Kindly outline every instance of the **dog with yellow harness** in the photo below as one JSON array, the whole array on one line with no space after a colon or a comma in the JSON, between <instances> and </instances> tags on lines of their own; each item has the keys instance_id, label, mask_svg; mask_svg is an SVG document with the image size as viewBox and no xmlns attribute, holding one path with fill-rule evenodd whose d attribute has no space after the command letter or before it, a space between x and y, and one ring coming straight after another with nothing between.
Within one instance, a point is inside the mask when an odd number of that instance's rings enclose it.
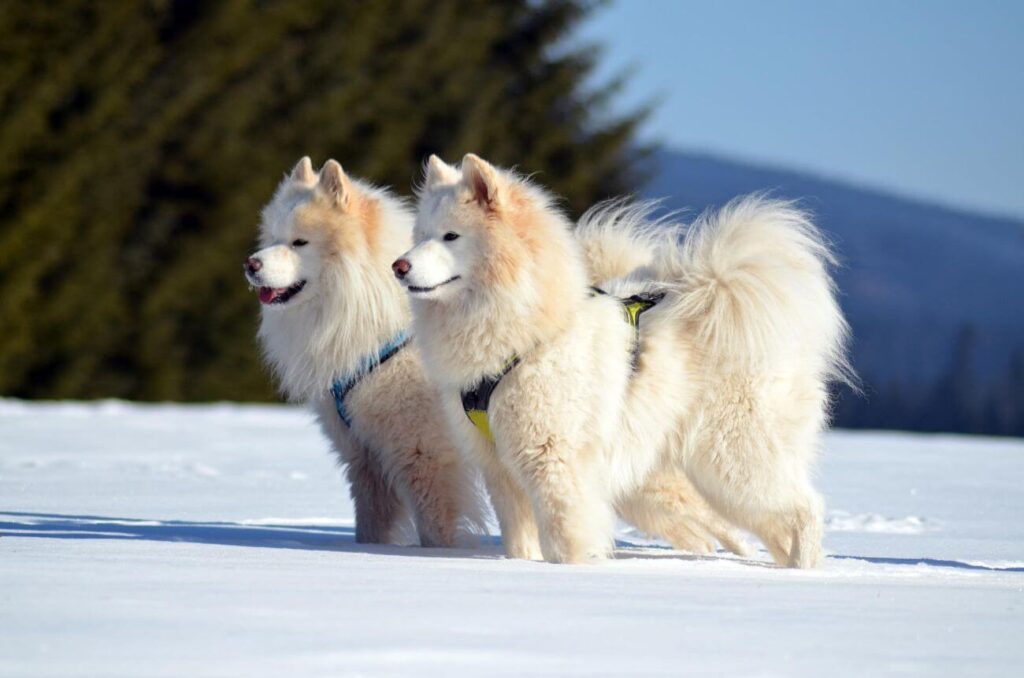
<instances>
[{"instance_id":1,"label":"dog with yellow harness","mask_svg":"<svg viewBox=\"0 0 1024 678\"><path fill-rule=\"evenodd\" d=\"M837 304L828 267L833 260L821 236L805 214L789 203L752 195L701 217L685 231L639 219L614 235L619 245L585 246L608 233L608 218L585 220L574 233L550 194L526 179L469 154L457 169L432 156L419 198L413 246L393 267L412 301L413 330L428 372L441 391L447 417L461 444L483 468L507 544L525 554L536 548L551 562L582 562L610 553L616 511L638 525L657 520L672 494L663 487L688 477L718 512L759 537L780 565L809 568L820 562L823 504L809 477L820 433L827 420L827 381L848 378L844 349L847 326ZM592 288L593 252L617 252L637 265L635 272Z\"/></svg>"}]
</instances>

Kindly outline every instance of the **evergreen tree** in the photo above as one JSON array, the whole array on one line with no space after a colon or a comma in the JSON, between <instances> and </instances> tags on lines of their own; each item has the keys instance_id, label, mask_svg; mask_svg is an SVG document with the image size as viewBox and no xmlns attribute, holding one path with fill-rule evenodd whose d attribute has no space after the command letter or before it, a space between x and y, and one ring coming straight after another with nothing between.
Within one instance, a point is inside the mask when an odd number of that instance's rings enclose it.
<instances>
[{"instance_id":1,"label":"evergreen tree","mask_svg":"<svg viewBox=\"0 0 1024 678\"><path fill-rule=\"evenodd\" d=\"M228 0L213 3L178 0L115 3L63 0L49 3L5 2L0 16L0 393L22 397L120 397L150 399L259 399L273 396L254 343L257 308L240 275L240 263L254 242L258 211L286 169L301 155L338 158L352 173L408 192L428 152L453 161L469 150L532 173L566 200L571 213L636 187L639 154L631 139L641 114L612 118L605 108L619 82L589 90L584 84L597 58L593 50L567 47L565 39L592 7L582 0L484 2L424 0L343 3L323 0Z\"/></svg>"}]
</instances>

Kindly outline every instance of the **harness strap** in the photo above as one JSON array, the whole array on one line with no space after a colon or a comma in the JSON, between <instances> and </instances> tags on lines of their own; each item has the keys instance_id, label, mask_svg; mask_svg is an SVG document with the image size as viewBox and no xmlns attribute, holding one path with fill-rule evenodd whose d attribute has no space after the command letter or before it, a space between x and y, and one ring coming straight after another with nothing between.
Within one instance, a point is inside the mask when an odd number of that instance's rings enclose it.
<instances>
[{"instance_id":1,"label":"harness strap","mask_svg":"<svg viewBox=\"0 0 1024 678\"><path fill-rule=\"evenodd\" d=\"M503 377L520 362L519 356L512 356L498 374L484 379L474 387L461 393L461 397L463 408L473 425L489 440L494 441L487 414L491 396ZM639 294L619 300L623 306L625 320L634 328L634 339L632 353L632 369L634 373L638 367L640 354L640 340L639 327L641 315L661 301L665 297L665 292L653 294ZM591 287L592 295L607 295L607 292L596 287Z\"/></svg>"},{"instance_id":2,"label":"harness strap","mask_svg":"<svg viewBox=\"0 0 1024 678\"><path fill-rule=\"evenodd\" d=\"M640 318L643 313L653 307L664 298L665 292L651 295L634 295L622 301L627 321L634 329L634 338L632 354L632 368L634 372L638 369L640 354Z\"/></svg>"},{"instance_id":3,"label":"harness strap","mask_svg":"<svg viewBox=\"0 0 1024 678\"><path fill-rule=\"evenodd\" d=\"M347 427L351 428L352 422L350 415L344 403L346 397L357 385L375 369L396 355L410 340L406 331L402 331L379 349L376 355L364 357L359 367L351 373L335 380L330 388L338 415Z\"/></svg>"},{"instance_id":4,"label":"harness strap","mask_svg":"<svg viewBox=\"0 0 1024 678\"><path fill-rule=\"evenodd\" d=\"M638 369L640 353L640 316L665 298L665 291L651 294L636 294L620 301L623 305L626 320L634 329L634 338L632 354L632 368L634 372ZM607 292L597 287L591 287L592 295L608 295Z\"/></svg>"},{"instance_id":5,"label":"harness strap","mask_svg":"<svg viewBox=\"0 0 1024 678\"><path fill-rule=\"evenodd\" d=\"M469 419L486 438L493 441L493 435L490 429L487 413L491 396L501 379L519 363L519 356L513 356L506 363L498 374L484 379L473 388L462 392L461 397L463 407Z\"/></svg>"}]
</instances>

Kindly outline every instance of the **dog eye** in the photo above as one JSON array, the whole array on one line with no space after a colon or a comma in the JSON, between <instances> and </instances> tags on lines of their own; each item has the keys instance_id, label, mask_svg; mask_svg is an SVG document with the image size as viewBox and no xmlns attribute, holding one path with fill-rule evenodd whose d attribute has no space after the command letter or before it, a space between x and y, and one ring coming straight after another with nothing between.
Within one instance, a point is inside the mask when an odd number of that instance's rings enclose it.
<instances>
[{"instance_id":1,"label":"dog eye","mask_svg":"<svg viewBox=\"0 0 1024 678\"><path fill-rule=\"evenodd\" d=\"M461 236L457 233L453 232L447 232L443 237L443 241L452 241L456 240Z\"/></svg>"},{"instance_id":2,"label":"dog eye","mask_svg":"<svg viewBox=\"0 0 1024 678\"><path fill-rule=\"evenodd\" d=\"M303 239L296 239L290 244L294 247L300 247L305 246L309 242Z\"/></svg>"}]
</instances>

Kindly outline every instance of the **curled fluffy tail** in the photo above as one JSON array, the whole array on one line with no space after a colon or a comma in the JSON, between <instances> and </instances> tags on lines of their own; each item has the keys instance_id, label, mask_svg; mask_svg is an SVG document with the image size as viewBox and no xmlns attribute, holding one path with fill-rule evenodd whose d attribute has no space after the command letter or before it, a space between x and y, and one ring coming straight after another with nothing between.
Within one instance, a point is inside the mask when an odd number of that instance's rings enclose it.
<instances>
[{"instance_id":1,"label":"curled fluffy tail","mask_svg":"<svg viewBox=\"0 0 1024 678\"><path fill-rule=\"evenodd\" d=\"M794 202L769 199L761 193L733 200L718 212L706 212L693 223L677 246L663 249L656 265L657 277L678 286L678 295L670 295L675 310L711 360L720 365L755 371L778 369L797 361L825 379L835 379L851 384L854 378L844 351L849 329L837 302L829 267L835 263L827 243L806 212L798 209Z\"/></svg>"},{"instance_id":2,"label":"curled fluffy tail","mask_svg":"<svg viewBox=\"0 0 1024 678\"><path fill-rule=\"evenodd\" d=\"M672 215L657 219L651 217L659 205L659 201L633 202L626 198L620 198L599 203L590 209L581 217L574 231L575 237L582 247L588 269L590 283L596 285L606 281L627 276L638 270L647 269L655 264L658 250L671 241L670 229L666 227Z\"/></svg>"}]
</instances>

